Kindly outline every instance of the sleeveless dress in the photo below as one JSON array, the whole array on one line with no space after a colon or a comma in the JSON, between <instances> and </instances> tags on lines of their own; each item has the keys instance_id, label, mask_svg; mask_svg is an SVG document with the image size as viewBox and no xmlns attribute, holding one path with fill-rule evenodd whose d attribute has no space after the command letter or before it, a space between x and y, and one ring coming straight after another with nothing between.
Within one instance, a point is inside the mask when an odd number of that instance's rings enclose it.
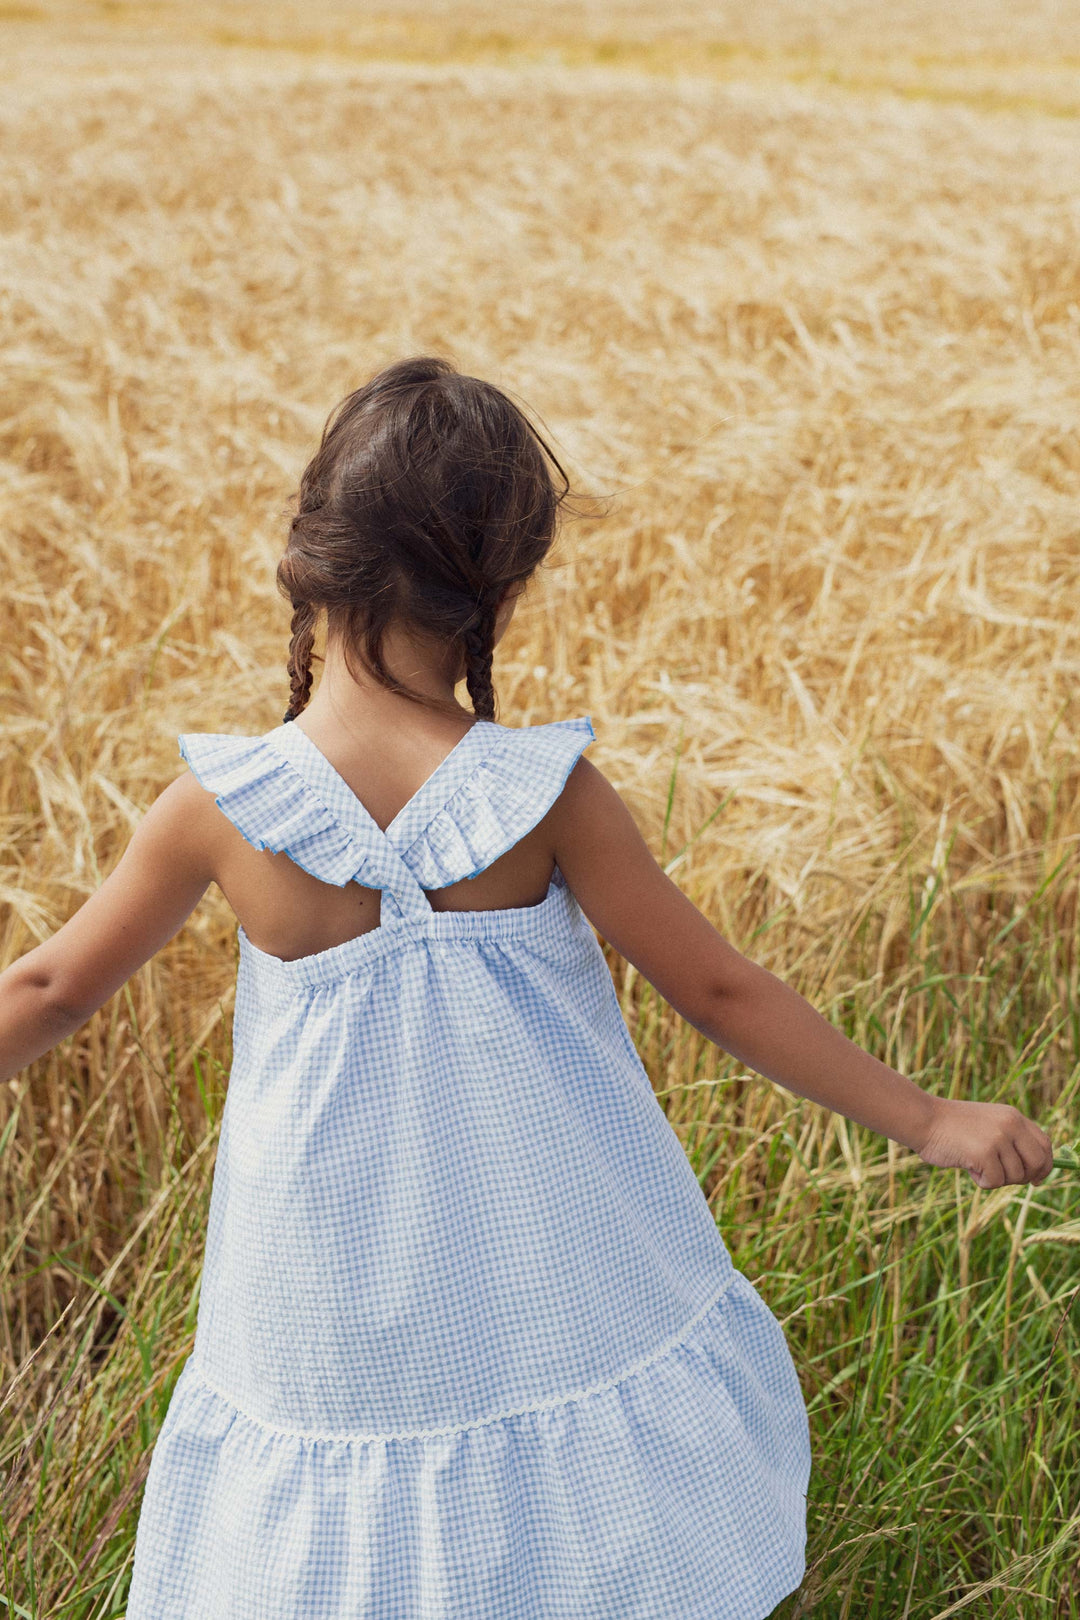
<instances>
[{"instance_id":1,"label":"sleeveless dress","mask_svg":"<svg viewBox=\"0 0 1080 1620\"><path fill-rule=\"evenodd\" d=\"M144 1490L126 1620L762 1620L803 1578L810 1450L806 1408L782 1328L748 1279L735 1268L688 1160L635 1051L600 944L557 868L544 901L529 908L434 912L424 892L477 875L538 824L595 732L588 716L518 729L478 720L383 832L307 734L290 722L263 736L185 734L179 750L226 815L255 848L282 851L321 880L381 890L381 926L345 943L290 962L263 952L240 930L232 1064L215 1165L196 1333L160 1430Z\"/></svg>"}]
</instances>

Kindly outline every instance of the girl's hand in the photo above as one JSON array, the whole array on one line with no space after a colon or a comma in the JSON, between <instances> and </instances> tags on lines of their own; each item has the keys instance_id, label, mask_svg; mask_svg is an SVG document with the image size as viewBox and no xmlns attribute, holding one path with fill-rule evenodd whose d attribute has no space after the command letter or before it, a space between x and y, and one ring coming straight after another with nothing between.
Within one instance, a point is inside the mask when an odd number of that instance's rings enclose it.
<instances>
[{"instance_id":1,"label":"girl's hand","mask_svg":"<svg viewBox=\"0 0 1080 1620\"><path fill-rule=\"evenodd\" d=\"M1041 1183L1053 1167L1053 1146L1047 1134L1013 1106L935 1098L928 1135L918 1153L923 1162L940 1167L965 1169L981 1188L992 1189L1008 1184Z\"/></svg>"}]
</instances>

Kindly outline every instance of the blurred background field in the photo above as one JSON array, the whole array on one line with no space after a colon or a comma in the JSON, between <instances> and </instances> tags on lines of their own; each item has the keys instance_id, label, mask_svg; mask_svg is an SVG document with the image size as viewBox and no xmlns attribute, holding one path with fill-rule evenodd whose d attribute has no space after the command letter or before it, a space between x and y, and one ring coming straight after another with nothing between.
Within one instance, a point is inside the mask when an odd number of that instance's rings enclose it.
<instances>
[{"instance_id":1,"label":"blurred background field","mask_svg":"<svg viewBox=\"0 0 1080 1620\"><path fill-rule=\"evenodd\" d=\"M581 490L611 496L607 514L568 525L495 656L500 720L512 726L589 713L598 735L589 756L625 796L656 854L717 927L877 1053L940 1093L1016 1102L1064 1144L1077 1138L1078 582L1080 562L1080 9L982 0L958 14L926 3L601 4L446 5L0 4L0 737L0 966L55 931L112 868L145 806L179 772L178 731L268 731L285 711L288 610L272 588L291 492L331 405L384 362L435 351L519 394L543 418ZM806 1583L777 1615L922 1620L959 1612L1059 1619L1080 1616L1079 1179L1059 1169L1044 1186L987 1193L741 1071L607 950L637 1047L735 1257L785 1324L811 1412L815 1452ZM235 921L215 889L172 943L78 1033L0 1091L2 1245L0 1615L122 1616L138 1502L153 1439L192 1338L214 1146L227 1077Z\"/></svg>"}]
</instances>

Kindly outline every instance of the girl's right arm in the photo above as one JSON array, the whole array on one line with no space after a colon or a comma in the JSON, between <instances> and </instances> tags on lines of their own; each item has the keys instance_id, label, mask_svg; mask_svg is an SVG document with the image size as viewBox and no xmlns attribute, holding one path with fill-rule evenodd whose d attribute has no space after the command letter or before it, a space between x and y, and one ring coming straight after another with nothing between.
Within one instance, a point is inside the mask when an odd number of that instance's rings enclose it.
<instances>
[{"instance_id":1,"label":"girl's right arm","mask_svg":"<svg viewBox=\"0 0 1080 1620\"><path fill-rule=\"evenodd\" d=\"M619 793L589 761L581 757L572 770L552 816L557 863L586 917L603 937L647 979L682 1017L741 1062L785 1087L914 1150L928 1164L965 1169L982 1188L1043 1180L1052 1167L1052 1143L1046 1133L1012 1106L936 1098L850 1041L788 985L735 950L657 864Z\"/></svg>"},{"instance_id":2,"label":"girl's right arm","mask_svg":"<svg viewBox=\"0 0 1080 1620\"><path fill-rule=\"evenodd\" d=\"M55 934L14 961L0 975L0 1081L13 1077L79 1027L179 930L214 878L221 813L188 770L161 793L140 820L120 860L101 885Z\"/></svg>"}]
</instances>

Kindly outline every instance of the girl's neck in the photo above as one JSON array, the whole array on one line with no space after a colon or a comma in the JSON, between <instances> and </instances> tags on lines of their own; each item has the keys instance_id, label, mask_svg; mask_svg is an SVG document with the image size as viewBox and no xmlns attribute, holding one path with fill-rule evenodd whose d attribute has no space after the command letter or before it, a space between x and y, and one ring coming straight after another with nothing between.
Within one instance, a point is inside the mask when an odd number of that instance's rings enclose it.
<instances>
[{"instance_id":1,"label":"girl's neck","mask_svg":"<svg viewBox=\"0 0 1080 1620\"><path fill-rule=\"evenodd\" d=\"M382 660L391 676L417 693L447 706L441 713L387 689L367 671L359 648L351 659L361 678L355 679L346 666L341 635L328 636L322 675L316 692L299 719L311 721L302 727L315 741L339 728L359 740L386 734L386 728L398 728L415 737L455 741L462 733L461 722L475 723L475 713L456 699L455 689L465 678L465 657L454 649L420 636L398 619L387 626L382 642ZM499 603L491 646L498 646L512 619L525 582L508 587Z\"/></svg>"},{"instance_id":2,"label":"girl's neck","mask_svg":"<svg viewBox=\"0 0 1080 1620\"><path fill-rule=\"evenodd\" d=\"M461 722L474 723L475 714L456 700L455 687L463 678L462 660L442 649L432 649L398 625L390 625L383 638L382 659L391 676L419 694L448 706L444 714L387 689L367 671L359 649L350 659L360 678L356 680L346 666L340 639L328 639L324 665L316 692L298 720L315 741L318 734L341 729L358 739L396 729L427 734L436 740L461 734Z\"/></svg>"}]
</instances>

